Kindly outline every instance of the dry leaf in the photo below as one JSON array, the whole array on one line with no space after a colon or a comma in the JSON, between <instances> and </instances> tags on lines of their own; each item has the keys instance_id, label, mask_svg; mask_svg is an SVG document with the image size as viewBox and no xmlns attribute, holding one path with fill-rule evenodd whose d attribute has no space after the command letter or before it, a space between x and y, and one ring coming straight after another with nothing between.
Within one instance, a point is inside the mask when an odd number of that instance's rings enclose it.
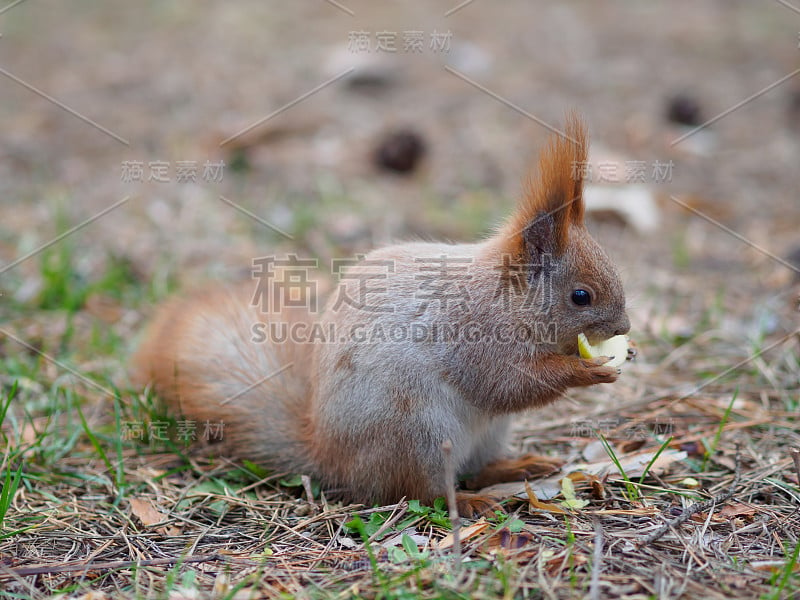
<instances>
[{"instance_id":1,"label":"dry leaf","mask_svg":"<svg viewBox=\"0 0 800 600\"><path fill-rule=\"evenodd\" d=\"M164 521L166 516L158 510L152 501L146 499L130 498L129 500L132 512L142 523L146 527L151 527ZM163 535L173 537L181 534L181 528L174 525L167 525L155 529L156 532Z\"/></svg>"},{"instance_id":2,"label":"dry leaf","mask_svg":"<svg viewBox=\"0 0 800 600\"><path fill-rule=\"evenodd\" d=\"M632 509L604 509L592 511L592 515L628 515L639 516L661 514L661 510L654 506L652 507L640 507Z\"/></svg>"},{"instance_id":3,"label":"dry leaf","mask_svg":"<svg viewBox=\"0 0 800 600\"><path fill-rule=\"evenodd\" d=\"M717 512L715 516L717 516L724 520L736 517L751 517L755 515L757 511L755 507L739 503L737 503L724 505L722 509Z\"/></svg>"},{"instance_id":4,"label":"dry leaf","mask_svg":"<svg viewBox=\"0 0 800 600\"><path fill-rule=\"evenodd\" d=\"M140 520L145 527L150 527L163 521L164 517L155 507L150 500L146 500L135 498L130 498L129 500L133 514Z\"/></svg>"},{"instance_id":5,"label":"dry leaf","mask_svg":"<svg viewBox=\"0 0 800 600\"><path fill-rule=\"evenodd\" d=\"M592 482L593 494L604 494L595 483L601 477L609 476L616 477L620 476L618 469L604 451L605 459L594 462L569 464L563 466L560 474L531 482L513 482L497 484L483 489L480 493L489 495L500 500L514 497L524 500L530 500L526 486L533 490L538 501L549 500L562 493L561 480L568 475L574 482L583 479ZM639 477L658 451L654 451L628 456L616 454L628 477ZM649 472L659 476L664 474L672 464L687 457L687 452L666 448L650 467Z\"/></svg>"},{"instance_id":6,"label":"dry leaf","mask_svg":"<svg viewBox=\"0 0 800 600\"><path fill-rule=\"evenodd\" d=\"M779 572L784 570L786 566L786 562L783 560L761 560L759 561L754 561L750 562L750 566L754 569L758 571ZM800 562L794 565L793 571L795 572L800 571Z\"/></svg>"},{"instance_id":7,"label":"dry leaf","mask_svg":"<svg viewBox=\"0 0 800 600\"><path fill-rule=\"evenodd\" d=\"M569 560L565 560L565 556L563 553L549 560L545 564L545 568L548 574L552 577L557 577L565 570L571 570L580 565L587 563L588 561L587 557L583 554L575 553L570 555Z\"/></svg>"},{"instance_id":8,"label":"dry leaf","mask_svg":"<svg viewBox=\"0 0 800 600\"><path fill-rule=\"evenodd\" d=\"M430 541L429 537L418 533L415 528L411 527L406 529L394 536L380 543L381 546L385 548L396 547L402 546L402 542L403 536L407 535L418 547L426 548Z\"/></svg>"},{"instance_id":9,"label":"dry leaf","mask_svg":"<svg viewBox=\"0 0 800 600\"><path fill-rule=\"evenodd\" d=\"M199 591L182 587L178 587L177 589L170 591L168 596L169 600L199 600L200 596Z\"/></svg>"},{"instance_id":10,"label":"dry leaf","mask_svg":"<svg viewBox=\"0 0 800 600\"><path fill-rule=\"evenodd\" d=\"M483 549L491 553L499 553L506 555L513 553L516 556L521 556L518 551L531 546L534 539L533 535L524 531L516 533L512 532L507 528L502 528L487 539L483 545Z\"/></svg>"},{"instance_id":11,"label":"dry leaf","mask_svg":"<svg viewBox=\"0 0 800 600\"><path fill-rule=\"evenodd\" d=\"M574 482L580 482L584 481L589 483L591 488L592 496L595 499L605 499L606 496L605 489L601 480L594 475L579 471L575 471L568 474L569 479Z\"/></svg>"},{"instance_id":12,"label":"dry leaf","mask_svg":"<svg viewBox=\"0 0 800 600\"><path fill-rule=\"evenodd\" d=\"M142 523L146 527L151 527L165 520L165 515L160 512L150 500L134 498L129 499L132 512ZM179 527L172 525L159 527L154 531L166 536L175 536L180 535L181 531Z\"/></svg>"},{"instance_id":13,"label":"dry leaf","mask_svg":"<svg viewBox=\"0 0 800 600\"><path fill-rule=\"evenodd\" d=\"M492 525L483 518L482 517L479 521L469 526L461 528L459 537L461 542L468 540L482 533ZM435 544L435 547L440 550L449 548L453 546L453 535L452 532Z\"/></svg>"},{"instance_id":14,"label":"dry leaf","mask_svg":"<svg viewBox=\"0 0 800 600\"><path fill-rule=\"evenodd\" d=\"M707 453L707 449L701 440L694 440L692 441L682 442L677 445L679 450L687 452L688 455L695 457L703 457Z\"/></svg>"},{"instance_id":15,"label":"dry leaf","mask_svg":"<svg viewBox=\"0 0 800 600\"><path fill-rule=\"evenodd\" d=\"M683 486L690 489L697 489L701 487L700 482L696 479L691 477L687 477L678 482L678 483Z\"/></svg>"},{"instance_id":16,"label":"dry leaf","mask_svg":"<svg viewBox=\"0 0 800 600\"><path fill-rule=\"evenodd\" d=\"M590 503L589 501L576 498L574 485L571 478L568 476L562 479L561 483L562 489L562 493L565 499L565 500L559 503L566 508L575 510L583 508Z\"/></svg>"},{"instance_id":17,"label":"dry leaf","mask_svg":"<svg viewBox=\"0 0 800 600\"><path fill-rule=\"evenodd\" d=\"M104 592L100 591L90 591L77 598L77 600L106 600L108 597Z\"/></svg>"},{"instance_id":18,"label":"dry leaf","mask_svg":"<svg viewBox=\"0 0 800 600\"><path fill-rule=\"evenodd\" d=\"M600 461L604 461L608 459L608 455L603 444L599 439L595 439L586 444L581 451L581 454L587 463L592 463Z\"/></svg>"},{"instance_id":19,"label":"dry leaf","mask_svg":"<svg viewBox=\"0 0 800 600\"><path fill-rule=\"evenodd\" d=\"M652 451L631 456L616 455L627 477L640 477L655 455L657 450ZM617 477L621 475L620 471L610 458L608 460L574 466L574 470L579 470L592 475ZM686 452L666 448L658 457L649 468L649 472L660 475L673 463L684 459L688 456Z\"/></svg>"},{"instance_id":20,"label":"dry leaf","mask_svg":"<svg viewBox=\"0 0 800 600\"><path fill-rule=\"evenodd\" d=\"M495 484L484 489L480 492L500 500L515 497L525 500L527 496L524 481ZM543 479L532 481L528 484L535 493L539 500L549 500L556 497L561 493L559 482L564 474L560 474Z\"/></svg>"},{"instance_id":21,"label":"dry leaf","mask_svg":"<svg viewBox=\"0 0 800 600\"><path fill-rule=\"evenodd\" d=\"M215 597L220 597L228 593L230 589L231 585L230 576L226 573L219 573L216 577L213 586L212 592Z\"/></svg>"},{"instance_id":22,"label":"dry leaf","mask_svg":"<svg viewBox=\"0 0 800 600\"><path fill-rule=\"evenodd\" d=\"M165 515L158 510L150 500L142 500L138 498L130 498L131 507L131 511L142 523L146 527L150 527L164 521ZM167 536L175 536L181 534L181 528L174 525L166 525L168 526L156 528L156 532Z\"/></svg>"},{"instance_id":23,"label":"dry leaf","mask_svg":"<svg viewBox=\"0 0 800 600\"><path fill-rule=\"evenodd\" d=\"M619 450L622 454L627 454L635 452L642 448L648 441L645 439L633 439L631 440L624 440L619 442L618 446Z\"/></svg>"},{"instance_id":24,"label":"dry leaf","mask_svg":"<svg viewBox=\"0 0 800 600\"><path fill-rule=\"evenodd\" d=\"M554 504L540 501L527 481L524 483L530 507L528 509L536 509L561 514L567 514L565 510Z\"/></svg>"}]
</instances>

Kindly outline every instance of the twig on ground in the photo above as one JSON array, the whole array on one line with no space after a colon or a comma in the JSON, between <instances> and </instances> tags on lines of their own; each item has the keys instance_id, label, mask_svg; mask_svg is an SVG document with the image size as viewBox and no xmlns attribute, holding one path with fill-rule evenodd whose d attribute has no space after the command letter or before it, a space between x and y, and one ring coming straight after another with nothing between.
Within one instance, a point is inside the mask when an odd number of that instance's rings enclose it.
<instances>
[{"instance_id":1,"label":"twig on ground","mask_svg":"<svg viewBox=\"0 0 800 600\"><path fill-rule=\"evenodd\" d=\"M593 561L590 585L590 600L600 600L601 596L599 584L600 584L600 575L603 552L604 540L604 533L599 519L593 519L594 530L595 534L594 543Z\"/></svg>"},{"instance_id":2,"label":"twig on ground","mask_svg":"<svg viewBox=\"0 0 800 600\"><path fill-rule=\"evenodd\" d=\"M174 557L133 561L117 561L94 563L61 564L45 565L5 569L0 566L0 577L16 576L21 577L49 574L80 572L99 571L156 566L166 566L179 563L185 564L228 560L223 555L213 554L180 557Z\"/></svg>"},{"instance_id":3,"label":"twig on ground","mask_svg":"<svg viewBox=\"0 0 800 600\"><path fill-rule=\"evenodd\" d=\"M307 475L301 475L301 481L309 503L314 509L319 508L315 501L310 477Z\"/></svg>"},{"instance_id":4,"label":"twig on ground","mask_svg":"<svg viewBox=\"0 0 800 600\"><path fill-rule=\"evenodd\" d=\"M369 537L369 542L372 543L381 538L381 537L387 530L395 525L407 512L408 504L403 497L393 508L392 513L373 535Z\"/></svg>"},{"instance_id":5,"label":"twig on ground","mask_svg":"<svg viewBox=\"0 0 800 600\"><path fill-rule=\"evenodd\" d=\"M739 484L740 478L740 457L738 447L735 462L735 473L733 481L730 487L725 491L705 501L695 503L683 509L681 514L673 519L668 520L655 530L649 534L640 538L637 543L640 546L650 544L662 537L665 533L671 529L681 525L686 522L694 515L704 511L709 510L718 505L727 502L734 494Z\"/></svg>"},{"instance_id":6,"label":"twig on ground","mask_svg":"<svg viewBox=\"0 0 800 600\"><path fill-rule=\"evenodd\" d=\"M449 440L445 440L442 445L445 462L445 476L446 496L452 528L453 540L453 551L456 569L460 568L461 562L460 529L460 519L456 502L455 485L455 469L452 458L452 442Z\"/></svg>"},{"instance_id":7,"label":"twig on ground","mask_svg":"<svg viewBox=\"0 0 800 600\"><path fill-rule=\"evenodd\" d=\"M796 448L790 448L790 453L794 462L795 469L798 480L798 484L800 484L800 449Z\"/></svg>"}]
</instances>

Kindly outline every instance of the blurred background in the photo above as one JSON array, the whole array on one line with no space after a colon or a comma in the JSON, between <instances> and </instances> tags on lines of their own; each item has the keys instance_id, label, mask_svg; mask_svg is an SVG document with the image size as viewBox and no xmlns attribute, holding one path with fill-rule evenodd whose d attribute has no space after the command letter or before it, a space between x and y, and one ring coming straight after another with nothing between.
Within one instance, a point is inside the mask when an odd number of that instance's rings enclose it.
<instances>
[{"instance_id":1,"label":"blurred background","mask_svg":"<svg viewBox=\"0 0 800 600\"><path fill-rule=\"evenodd\" d=\"M718 0L633 3L626 1L385 2L308 0L304 2L63 2L31 0L0 6L0 296L0 318L32 346L66 354L84 370L124 380L124 359L154 300L208 278L227 280L247 275L253 257L293 252L320 259L325 270L333 257L347 257L391 241L422 238L470 242L488 234L512 208L528 169L553 127L560 128L569 109L582 112L591 130L593 206L589 226L622 269L631 307L632 337L639 341L648 385L675 386L674 372L686 367L717 373L771 337L797 328L795 263L800 263L798 172L800 113L800 10L787 2ZM692 353L670 354L675 346L701 334L718 342L699 367Z\"/></svg>"},{"instance_id":2,"label":"blurred background","mask_svg":"<svg viewBox=\"0 0 800 600\"><path fill-rule=\"evenodd\" d=\"M0 485L0 572L26 562L42 575L6 577L7 593L29 598L99 586L113 597L142 588L145 597L196 581L237 596L254 571L268 595L307 597L347 584L347 593L370 595L379 580L387 595L434 581L463 595L477 576L486 590L530 594L575 598L577 588L622 596L777 597L794 586L798 478L787 449L800 446L800 347L798 303L800 286L800 0L609 0L287 1L0 0ZM185 437L169 440L151 426L168 424L154 399L129 383L128 359L150 315L166 295L210 280L222 283L250 276L253 258L291 254L320 261L320 268L390 242L415 239L471 242L488 235L512 209L538 152L572 109L585 116L591 136L591 162L585 165L588 226L622 271L637 357L615 384L570 391L565 401L517 418L512 450L562 457L574 464L658 449L685 457L641 489L615 481L598 486L602 518L569 518L531 514L522 537L506 537L516 553L520 539L536 559L515 574L508 553L472 563L463 584L435 566L394 580L371 570L342 525L343 511L303 499L296 477L261 486L267 472L183 456ZM735 501L696 515L695 534L633 546L631 536L653 530L691 501L735 488L745 468ZM247 558L227 580L229 566L192 569L138 569L141 558L184 557L188 547L208 557ZM65 560L104 565L66 579ZM106 568L119 563L130 558L138 568ZM602 520L608 536L601 566Z\"/></svg>"}]
</instances>

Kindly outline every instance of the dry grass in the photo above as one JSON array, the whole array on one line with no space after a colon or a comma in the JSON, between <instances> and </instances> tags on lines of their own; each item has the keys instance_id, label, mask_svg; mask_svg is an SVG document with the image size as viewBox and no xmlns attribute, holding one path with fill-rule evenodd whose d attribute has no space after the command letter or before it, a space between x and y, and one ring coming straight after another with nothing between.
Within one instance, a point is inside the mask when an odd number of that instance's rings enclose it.
<instances>
[{"instance_id":1,"label":"dry grass","mask_svg":"<svg viewBox=\"0 0 800 600\"><path fill-rule=\"evenodd\" d=\"M713 124L712 150L668 143L678 134L663 118L663 102L677 90L695 94L709 118L791 72L796 62L797 27L787 7L724 2L548 5L512 0L497 6L476 2L446 20L423 3L397 3L384 11L354 0L355 21L328 3L307 3L278 13L262 4L205 3L193 10L168 2L144 7L109 1L99 8L26 2L2 14L0 45L12 49L2 67L132 141L125 147L6 77L0 92L0 125L9 142L0 149L0 262L8 266L121 199L131 199L107 215L0 273L0 486L0 596L14 598L83 597L88 598L783 598L800 596L800 481L791 448L800 448L800 351L797 273L781 261L797 247L797 90L792 79ZM362 252L390 238L474 239L489 230L511 205L524 165L547 134L540 125L442 70L443 61L457 65L490 89L550 123L574 105L587 115L595 147L607 146L637 160L674 160L675 179L659 187L660 229L644 236L618 224L593 221L591 227L623 271L639 357L615 385L582 391L516 424L513 450L565 457L574 473L586 462L605 462L606 474L575 478L574 508L564 508L564 494L531 501L522 487L504 490L505 515L462 524L461 560L444 540L451 532L444 507L421 507L411 499L389 507L346 506L327 500L313 481L191 453L180 440L165 440L147 424L178 425L127 380L126 362L154 302L203 279L232 280L249 270L251 258L291 251L328 261ZM217 142L329 78L329 55L346 47L348 31L451 27L461 54L397 59L386 91L335 84L264 124L249 146L226 154ZM406 179L376 172L368 157L382 130L411 123L429 143L424 167ZM122 160L219 160L229 165L222 183L120 183ZM616 460L663 450L683 457L640 475L615 473L597 434L607 439ZM290 240L218 200L220 194L293 235ZM671 194L734 231L736 236L668 198ZM142 423L144 436L132 435L131 423Z\"/></svg>"},{"instance_id":2,"label":"dry grass","mask_svg":"<svg viewBox=\"0 0 800 600\"><path fill-rule=\"evenodd\" d=\"M265 475L256 466L178 457L182 446L163 453L165 443L124 440L127 421L157 422L162 419L145 398L122 395L130 405L109 415L109 400L103 397L84 430L72 411L97 395L89 388L70 402L68 390L83 387L73 382L51 383L49 418L14 417L3 430L7 440L4 468L7 477L21 470L3 522L0 577L8 597L47 597L56 593L118 597L363 597L367 598L516 597L572 598L787 597L800 591L795 565L800 529L798 473L789 448L800 445L795 409L784 404L791 394L771 393L762 376L789 391L796 382L797 334L762 353L762 368L740 369L694 392L677 395L674 375L649 378L648 385L622 386L614 408L520 425L520 445L535 439L535 450L582 460L581 451L591 452L590 460L612 462L584 432L587 420L607 437L621 463L630 454L656 450L664 442L687 457L639 476L602 475L591 484L577 477L576 497L586 501L582 508L562 510L557 497L538 508L506 492L507 515L497 515L482 527L463 522L459 562L452 547L436 548L448 532L446 512L403 501L395 506L368 508L329 503L313 483L283 474ZM685 350L689 359L700 361L715 349L707 345ZM30 389L16 389L15 404L24 405L38 399ZM351 521L356 514L367 524L368 544ZM411 546L403 544L402 532L414 537ZM645 365L628 365L629 377ZM79 429L69 441L62 436ZM669 355L655 367L668 365Z\"/></svg>"}]
</instances>

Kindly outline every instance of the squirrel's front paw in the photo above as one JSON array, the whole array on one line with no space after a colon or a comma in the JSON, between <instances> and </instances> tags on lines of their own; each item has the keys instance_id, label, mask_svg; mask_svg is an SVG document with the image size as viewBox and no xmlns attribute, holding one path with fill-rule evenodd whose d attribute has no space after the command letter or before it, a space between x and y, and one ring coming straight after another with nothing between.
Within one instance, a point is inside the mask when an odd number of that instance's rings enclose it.
<instances>
[{"instance_id":1,"label":"squirrel's front paw","mask_svg":"<svg viewBox=\"0 0 800 600\"><path fill-rule=\"evenodd\" d=\"M583 371L580 385L592 385L602 383L612 383L616 381L621 371L615 367L604 366L611 358L602 356L589 359L581 359Z\"/></svg>"}]
</instances>

